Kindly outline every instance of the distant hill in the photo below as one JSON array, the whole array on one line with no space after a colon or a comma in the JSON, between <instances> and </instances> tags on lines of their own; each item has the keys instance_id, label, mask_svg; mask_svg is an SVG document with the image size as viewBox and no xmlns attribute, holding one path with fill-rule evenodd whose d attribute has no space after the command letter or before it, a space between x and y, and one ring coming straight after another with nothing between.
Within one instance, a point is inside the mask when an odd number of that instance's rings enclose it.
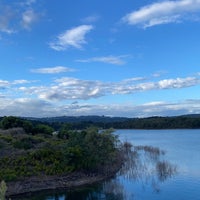
<instances>
[{"instance_id":1,"label":"distant hill","mask_svg":"<svg viewBox=\"0 0 200 200\"><path fill-rule=\"evenodd\" d=\"M171 116L164 116L166 117L158 116L154 116L142 118L136 118L138 117L133 118L123 117L119 117L101 116L96 115L80 116L66 116L48 117L41 118L31 117L22 117L25 118L25 119L37 121L50 123L55 122L60 122L77 123L84 122L103 123L108 123L119 122L123 122L131 120L139 120L150 119L155 118L153 119L160 118L180 118L184 117L189 118L200 118L200 114L187 114L189 115Z\"/></svg>"},{"instance_id":2,"label":"distant hill","mask_svg":"<svg viewBox=\"0 0 200 200\"><path fill-rule=\"evenodd\" d=\"M41 123L44 123L49 126L53 127L53 129L58 130L62 127L63 124L68 123L68 124L72 129L81 130L89 127L94 126L105 129L109 128L120 129L179 129L191 128L194 129L200 129L200 114L188 114L190 115L173 116L169 116L163 117L159 116L155 116L143 118L133 118L121 117L99 116L95 115L89 116L62 116L56 117L36 118L32 117L26 118L23 117L22 119L30 120L33 125L35 126Z\"/></svg>"},{"instance_id":3,"label":"distant hill","mask_svg":"<svg viewBox=\"0 0 200 200\"><path fill-rule=\"evenodd\" d=\"M200 114L190 114L186 115L181 115L182 117L195 118L200 118Z\"/></svg>"},{"instance_id":4,"label":"distant hill","mask_svg":"<svg viewBox=\"0 0 200 200\"><path fill-rule=\"evenodd\" d=\"M122 117L116 117L102 116L92 115L90 116L63 116L55 117L37 118L26 118L26 119L38 121L50 123L56 122L60 122L77 123L84 122L101 123L106 123L119 122L123 122L129 119L130 118Z\"/></svg>"}]
</instances>

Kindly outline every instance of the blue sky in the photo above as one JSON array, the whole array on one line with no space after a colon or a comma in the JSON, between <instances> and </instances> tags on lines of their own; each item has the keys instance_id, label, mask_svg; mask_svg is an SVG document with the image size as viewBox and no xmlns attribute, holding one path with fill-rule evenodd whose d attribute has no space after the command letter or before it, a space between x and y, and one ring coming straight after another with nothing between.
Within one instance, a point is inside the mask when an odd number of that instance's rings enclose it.
<instances>
[{"instance_id":1,"label":"blue sky","mask_svg":"<svg viewBox=\"0 0 200 200\"><path fill-rule=\"evenodd\" d=\"M88 115L100 115L134 117L165 116L200 113L200 0L155 1L147 0L134 1L130 0L107 1L71 0L66 1L44 0L0 0L0 116L7 115L41 117L46 117L67 115L71 116Z\"/></svg>"}]
</instances>

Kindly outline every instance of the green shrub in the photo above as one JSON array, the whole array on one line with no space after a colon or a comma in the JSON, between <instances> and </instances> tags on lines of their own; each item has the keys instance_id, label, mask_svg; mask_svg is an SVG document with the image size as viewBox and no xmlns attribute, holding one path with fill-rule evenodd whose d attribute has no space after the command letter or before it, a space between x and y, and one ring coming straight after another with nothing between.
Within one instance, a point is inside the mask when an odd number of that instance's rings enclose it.
<instances>
[{"instance_id":1,"label":"green shrub","mask_svg":"<svg viewBox=\"0 0 200 200\"><path fill-rule=\"evenodd\" d=\"M2 135L4 134L0 135L0 139L1 139L9 143L12 142L13 138L11 135Z\"/></svg>"},{"instance_id":2,"label":"green shrub","mask_svg":"<svg viewBox=\"0 0 200 200\"><path fill-rule=\"evenodd\" d=\"M13 146L16 148L22 149L26 149L25 150L33 148L35 145L41 142L41 140L35 139L32 137L25 137L19 140L15 140L17 141L13 142Z\"/></svg>"},{"instance_id":3,"label":"green shrub","mask_svg":"<svg viewBox=\"0 0 200 200\"><path fill-rule=\"evenodd\" d=\"M17 175L15 170L11 169L4 169L0 171L0 177L6 181L12 181L17 179Z\"/></svg>"},{"instance_id":4,"label":"green shrub","mask_svg":"<svg viewBox=\"0 0 200 200\"><path fill-rule=\"evenodd\" d=\"M13 136L13 138L9 135L0 135L0 137L7 141L10 141L13 146L9 145L9 149L10 155L6 154L0 158L0 177L6 181L11 181L25 177L39 175L51 175L66 174L73 171L80 170L99 171L106 166L112 165L115 161L118 150L117 143L117 138L109 131L104 131L100 133L97 128L91 128L84 131L79 132L75 132L68 131L68 140L56 138L49 135L48 139L41 135L33 136L22 134L17 135ZM24 150L17 150L22 149Z\"/></svg>"}]
</instances>

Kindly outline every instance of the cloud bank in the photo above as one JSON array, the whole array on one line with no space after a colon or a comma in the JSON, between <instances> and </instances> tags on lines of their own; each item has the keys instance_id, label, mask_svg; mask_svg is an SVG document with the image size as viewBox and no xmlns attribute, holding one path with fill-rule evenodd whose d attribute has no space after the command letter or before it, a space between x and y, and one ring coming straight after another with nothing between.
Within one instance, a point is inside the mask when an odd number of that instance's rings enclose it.
<instances>
[{"instance_id":1,"label":"cloud bank","mask_svg":"<svg viewBox=\"0 0 200 200\"><path fill-rule=\"evenodd\" d=\"M75 78L69 77L62 77L64 78L55 79L50 86L42 86L20 87L18 90L27 94L35 94L38 98L49 101L80 100L87 100L102 97L108 95L116 95L133 94L139 92L143 92L153 90L158 90L177 89L190 87L200 85L200 77L190 77L170 79L165 79L157 81L149 81L144 78L140 77L132 78L123 80L119 82L104 82L96 80L83 80ZM6 85L5 81L2 81L2 86Z\"/></svg>"},{"instance_id":2,"label":"cloud bank","mask_svg":"<svg viewBox=\"0 0 200 200\"><path fill-rule=\"evenodd\" d=\"M200 100L192 99L185 100L178 102L151 102L144 104L139 105L129 104L92 104L80 103L76 102L76 103L57 105L47 102L43 100L36 99L20 98L14 100L6 98L1 98L0 94L0 103L1 105L0 110L1 116L10 115L32 117L47 117L64 116L62 115L70 116L93 115L119 116L124 117L138 117L161 116L174 116L186 114L200 114Z\"/></svg>"},{"instance_id":3,"label":"cloud bank","mask_svg":"<svg viewBox=\"0 0 200 200\"><path fill-rule=\"evenodd\" d=\"M134 94L138 92L142 92L154 90L172 90L200 85L200 78L198 74L195 76L190 76L182 78L178 77L173 79L163 79L156 81L151 81L146 77L133 77L128 79L124 79L118 82L106 82L95 80L85 80L69 77L64 77L55 79L48 85L38 85L38 81L34 86L34 81L30 81L22 79L10 81L6 80L0 80L0 111L1 115L6 115L29 116L39 117L67 115L72 115L76 116L81 115L104 115L115 116L138 117L145 117L157 115L162 116L169 116L194 113L200 113L200 100L196 99L187 99L180 101L167 102L161 101L152 101L140 104L135 104L126 102L116 104L114 103L92 103L89 100L95 99L106 96L111 96L129 94ZM48 71L57 68L40 68Z\"/></svg>"}]
</instances>

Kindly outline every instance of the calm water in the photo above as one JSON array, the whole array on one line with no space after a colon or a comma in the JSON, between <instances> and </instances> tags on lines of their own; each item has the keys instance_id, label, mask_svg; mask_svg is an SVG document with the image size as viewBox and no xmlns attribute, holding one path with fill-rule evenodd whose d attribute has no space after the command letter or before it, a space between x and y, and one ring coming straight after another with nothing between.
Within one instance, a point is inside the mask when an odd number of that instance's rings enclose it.
<instances>
[{"instance_id":1,"label":"calm water","mask_svg":"<svg viewBox=\"0 0 200 200\"><path fill-rule=\"evenodd\" d=\"M160 159L171 163L174 167L175 165L178 172L164 178L159 178L156 171L154 168L154 164L152 160L144 160L144 155L142 158L141 165L135 169L131 177L124 174L119 174L114 178L101 184L94 185L89 187L81 188L74 191L69 191L42 193L36 195L22 198L20 197L21 200L29 199L30 200L105 200L200 200L200 130L118 130L116 133L122 141L126 141L130 142L134 145L146 145L156 147L158 147L167 153Z\"/></svg>"}]
</instances>

